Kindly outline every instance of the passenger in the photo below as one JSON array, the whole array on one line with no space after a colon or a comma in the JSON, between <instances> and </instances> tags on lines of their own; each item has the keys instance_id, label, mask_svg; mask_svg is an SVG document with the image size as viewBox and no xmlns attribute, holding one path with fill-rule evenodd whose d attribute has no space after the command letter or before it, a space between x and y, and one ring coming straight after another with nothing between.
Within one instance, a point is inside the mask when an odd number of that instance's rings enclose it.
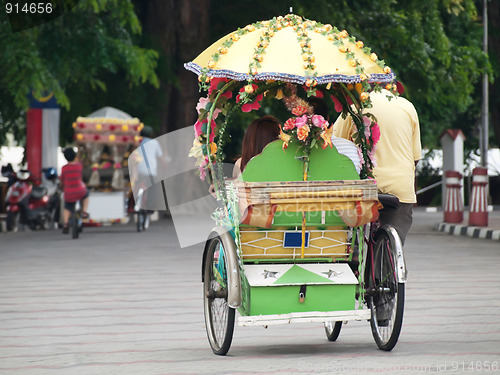
<instances>
[{"instance_id":1,"label":"passenger","mask_svg":"<svg viewBox=\"0 0 500 375\"><path fill-rule=\"evenodd\" d=\"M242 153L240 158L236 162L233 171L233 177L237 177L245 168L251 158L261 153L267 144L278 139L280 132L280 125L278 119L270 115L266 115L251 122L246 131L242 143Z\"/></svg>"}]
</instances>

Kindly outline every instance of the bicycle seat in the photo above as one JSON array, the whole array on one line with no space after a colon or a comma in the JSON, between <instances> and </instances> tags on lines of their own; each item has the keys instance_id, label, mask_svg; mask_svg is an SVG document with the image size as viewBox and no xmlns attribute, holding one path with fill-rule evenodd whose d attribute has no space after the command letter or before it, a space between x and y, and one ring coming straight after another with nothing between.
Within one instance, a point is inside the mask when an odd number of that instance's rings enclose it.
<instances>
[{"instance_id":1,"label":"bicycle seat","mask_svg":"<svg viewBox=\"0 0 500 375\"><path fill-rule=\"evenodd\" d=\"M399 199L397 196L390 194L378 194L378 198L379 202L383 205L383 209L395 209L399 207L400 203Z\"/></svg>"}]
</instances>

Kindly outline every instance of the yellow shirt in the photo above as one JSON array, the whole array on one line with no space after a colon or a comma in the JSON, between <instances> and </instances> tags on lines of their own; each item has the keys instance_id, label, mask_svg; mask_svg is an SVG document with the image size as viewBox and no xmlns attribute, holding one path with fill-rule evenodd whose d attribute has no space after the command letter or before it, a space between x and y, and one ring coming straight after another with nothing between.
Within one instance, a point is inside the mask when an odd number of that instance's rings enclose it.
<instances>
[{"instance_id":1,"label":"yellow shirt","mask_svg":"<svg viewBox=\"0 0 500 375\"><path fill-rule=\"evenodd\" d=\"M413 105L403 97L395 97L385 90L380 93L372 93L370 97L374 107L366 110L375 116L379 125L381 135L375 151L375 158L376 166L373 171L380 192L396 195L402 203L416 203L416 198L414 186L415 170L415 161L421 160L421 147L419 122L417 113ZM351 139L353 134L358 131L349 115L345 120L340 115L334 125L333 132L335 136ZM387 96L393 96L389 102Z\"/></svg>"}]
</instances>

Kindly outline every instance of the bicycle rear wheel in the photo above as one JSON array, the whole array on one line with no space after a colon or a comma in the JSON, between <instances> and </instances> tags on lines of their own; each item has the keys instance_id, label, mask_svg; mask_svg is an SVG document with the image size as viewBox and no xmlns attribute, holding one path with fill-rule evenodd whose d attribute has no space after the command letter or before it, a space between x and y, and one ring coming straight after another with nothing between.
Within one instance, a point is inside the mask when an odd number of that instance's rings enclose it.
<instances>
[{"instance_id":1,"label":"bicycle rear wheel","mask_svg":"<svg viewBox=\"0 0 500 375\"><path fill-rule=\"evenodd\" d=\"M389 351L393 349L397 342L400 334L403 318L404 306L405 284L397 281L396 270L396 250L394 238L385 231L380 231L371 254L372 262L368 261L372 266L368 269L367 281L368 285L367 292L367 301L368 305L371 310L371 316L370 323L373 336L378 347L382 350Z\"/></svg>"},{"instance_id":2,"label":"bicycle rear wheel","mask_svg":"<svg viewBox=\"0 0 500 375\"><path fill-rule=\"evenodd\" d=\"M204 294L204 308L206 329L209 342L214 353L218 355L225 355L229 350L232 340L234 330L235 316L235 309L228 306L227 269L224 252L224 246L220 237L216 237L209 240L205 259L203 284Z\"/></svg>"}]
</instances>

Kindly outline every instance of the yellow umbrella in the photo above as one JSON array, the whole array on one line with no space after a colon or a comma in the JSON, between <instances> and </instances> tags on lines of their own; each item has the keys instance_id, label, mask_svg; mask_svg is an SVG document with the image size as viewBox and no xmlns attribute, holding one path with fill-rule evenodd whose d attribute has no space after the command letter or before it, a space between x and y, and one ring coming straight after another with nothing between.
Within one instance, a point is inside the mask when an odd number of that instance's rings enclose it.
<instances>
[{"instance_id":1,"label":"yellow umbrella","mask_svg":"<svg viewBox=\"0 0 500 375\"><path fill-rule=\"evenodd\" d=\"M344 30L340 31L335 27L304 19L296 15L291 14L268 20L254 23L227 35L215 42L191 62L187 63L185 67L199 75L202 82L214 77L224 77L240 81L249 80L276 80L311 85L333 82L355 83L364 81L371 82L392 82L395 77L390 68L381 60L361 41L357 41Z\"/></svg>"}]
</instances>

